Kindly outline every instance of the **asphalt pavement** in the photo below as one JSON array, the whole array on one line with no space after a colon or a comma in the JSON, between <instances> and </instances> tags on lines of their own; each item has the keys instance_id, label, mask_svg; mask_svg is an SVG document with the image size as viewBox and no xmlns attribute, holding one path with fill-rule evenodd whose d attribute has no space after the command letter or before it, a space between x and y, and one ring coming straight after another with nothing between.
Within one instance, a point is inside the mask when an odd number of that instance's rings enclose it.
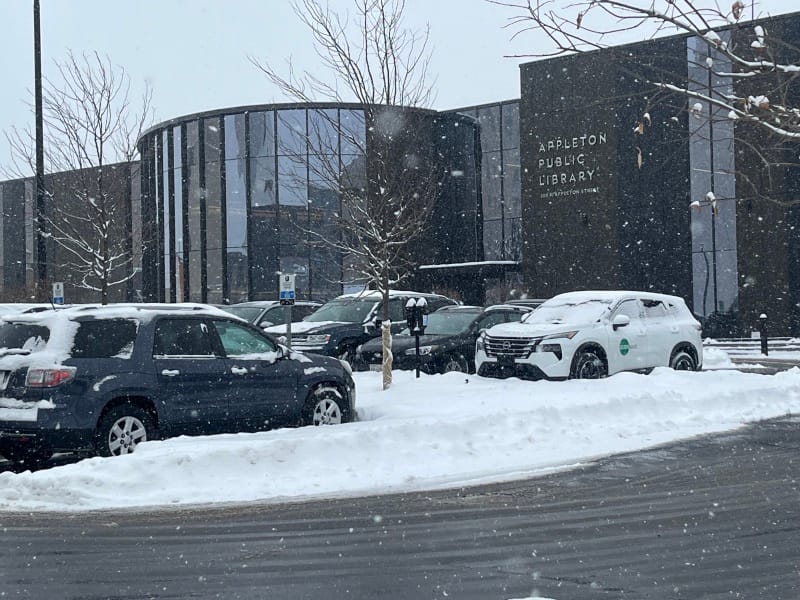
<instances>
[{"instance_id":1,"label":"asphalt pavement","mask_svg":"<svg viewBox=\"0 0 800 600\"><path fill-rule=\"evenodd\" d=\"M504 600L539 596L561 600L624 598L677 600L720 599L798 600L800 588L800 417L788 417L755 424L725 435L706 436L645 451L612 457L573 470L524 481L445 491L278 505L242 505L207 508L179 508L150 512L101 512L86 514L0 514L0 598L138 599L207 598L244 599L400 599L441 598ZM334 452L321 463L320 468L336 468Z\"/></svg>"}]
</instances>

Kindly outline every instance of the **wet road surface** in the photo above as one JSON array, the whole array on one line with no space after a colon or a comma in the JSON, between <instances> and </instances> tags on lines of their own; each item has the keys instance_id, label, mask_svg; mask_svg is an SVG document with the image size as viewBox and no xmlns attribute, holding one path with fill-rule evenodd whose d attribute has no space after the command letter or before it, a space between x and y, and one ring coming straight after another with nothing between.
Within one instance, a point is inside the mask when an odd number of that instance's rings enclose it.
<instances>
[{"instance_id":1,"label":"wet road surface","mask_svg":"<svg viewBox=\"0 0 800 600\"><path fill-rule=\"evenodd\" d=\"M256 505L167 510L156 513L106 512L73 515L0 513L0 598L140 599L207 598L243 599L440 598L504 600L539 596L561 600L624 598L677 600L696 599L797 600L800 596L800 417L759 423L729 434L704 437L642 452L612 457L578 469L533 480L447 491L268 506Z\"/></svg>"}]
</instances>

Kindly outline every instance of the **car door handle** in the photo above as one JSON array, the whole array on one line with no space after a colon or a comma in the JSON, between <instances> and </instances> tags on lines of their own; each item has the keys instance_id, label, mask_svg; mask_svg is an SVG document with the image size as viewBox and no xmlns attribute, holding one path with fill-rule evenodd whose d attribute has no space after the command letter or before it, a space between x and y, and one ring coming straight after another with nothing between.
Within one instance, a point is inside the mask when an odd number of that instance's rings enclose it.
<instances>
[{"instance_id":1,"label":"car door handle","mask_svg":"<svg viewBox=\"0 0 800 600\"><path fill-rule=\"evenodd\" d=\"M231 372L234 374L239 375L244 375L248 373L248 369L241 367L237 367L235 366L231 368Z\"/></svg>"},{"instance_id":2,"label":"car door handle","mask_svg":"<svg viewBox=\"0 0 800 600\"><path fill-rule=\"evenodd\" d=\"M163 369L161 373L163 376L172 377L176 376L180 374L180 370Z\"/></svg>"}]
</instances>

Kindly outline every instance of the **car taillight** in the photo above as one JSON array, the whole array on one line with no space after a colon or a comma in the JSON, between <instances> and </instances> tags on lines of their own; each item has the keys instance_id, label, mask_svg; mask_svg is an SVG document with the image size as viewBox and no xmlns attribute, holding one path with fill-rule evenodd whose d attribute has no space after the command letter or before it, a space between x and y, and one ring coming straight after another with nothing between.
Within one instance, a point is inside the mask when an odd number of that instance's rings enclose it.
<instances>
[{"instance_id":1,"label":"car taillight","mask_svg":"<svg viewBox=\"0 0 800 600\"><path fill-rule=\"evenodd\" d=\"M69 381L74 378L76 371L76 367L59 367L61 368L38 369L29 369L26 378L26 386L37 388L44 388L54 387Z\"/></svg>"}]
</instances>

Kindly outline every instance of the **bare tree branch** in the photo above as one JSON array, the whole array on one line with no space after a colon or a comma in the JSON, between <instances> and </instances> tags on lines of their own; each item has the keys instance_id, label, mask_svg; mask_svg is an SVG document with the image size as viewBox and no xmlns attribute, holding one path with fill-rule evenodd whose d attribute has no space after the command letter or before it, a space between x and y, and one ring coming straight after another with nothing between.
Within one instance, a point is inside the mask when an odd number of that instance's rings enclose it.
<instances>
[{"instance_id":1,"label":"bare tree branch","mask_svg":"<svg viewBox=\"0 0 800 600\"><path fill-rule=\"evenodd\" d=\"M329 160L315 160L307 165L314 176L335 184L340 201L338 238L316 231L305 231L315 242L328 246L351 262L349 266L370 287L383 293L383 326L389 327L389 291L410 274L414 266L409 248L424 232L443 178L434 166L415 158L412 108L426 107L431 100L433 87L427 72L430 59L429 31L417 32L404 28L403 19L405 0L353 0L353 13L338 14L321 0L294 0L294 11L311 32L317 53L334 84L309 71L296 72L291 62L285 75L270 63L251 57L250 61L287 96L303 102L333 101L359 103L363 108L365 121L358 127L339 122L334 116L321 121L361 158L348 164L339 164L338 151L325 152L325 137L318 131L307 132L312 153L333 157ZM384 388L391 383L390 348L384 346Z\"/></svg>"},{"instance_id":2,"label":"bare tree branch","mask_svg":"<svg viewBox=\"0 0 800 600\"><path fill-rule=\"evenodd\" d=\"M95 53L77 56L69 52L63 62L55 62L57 77L45 78L43 94L43 117L45 132L45 171L61 175L51 178L43 234L57 245L67 257L60 266L69 268L77 277L76 286L98 292L101 303L107 304L109 289L130 280L134 275L132 251L124 235L120 235L120 227L124 222L121 198L111 198L107 178L114 163L125 162L123 181L129 186L130 164L137 156L136 142L151 119L151 91L147 86L136 110L132 108L129 79L123 68L113 66L108 58ZM14 128L5 134L12 150L12 168L8 175L23 178L35 171L35 138L30 129L20 130ZM64 185L58 185L57 180L69 181Z\"/></svg>"}]
</instances>

